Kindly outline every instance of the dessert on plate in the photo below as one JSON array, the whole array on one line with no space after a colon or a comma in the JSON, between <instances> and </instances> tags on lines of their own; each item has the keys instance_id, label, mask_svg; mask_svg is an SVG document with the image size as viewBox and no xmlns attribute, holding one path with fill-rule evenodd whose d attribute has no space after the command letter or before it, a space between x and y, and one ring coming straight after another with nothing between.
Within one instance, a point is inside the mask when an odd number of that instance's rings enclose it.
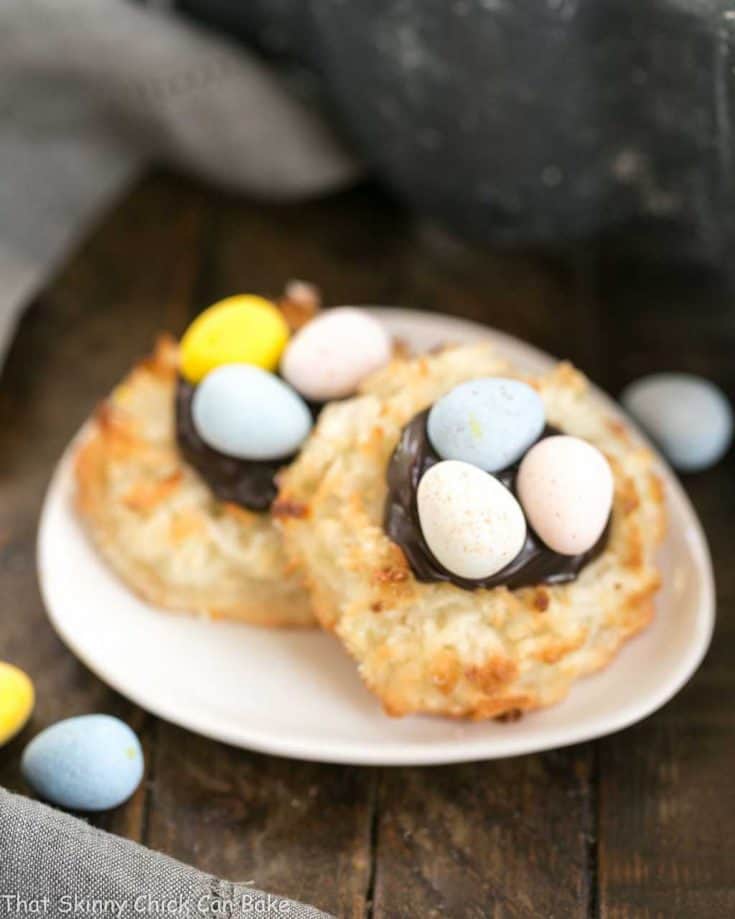
<instances>
[{"instance_id":1,"label":"dessert on plate","mask_svg":"<svg viewBox=\"0 0 735 919\"><path fill-rule=\"evenodd\" d=\"M583 375L566 363L537 378L518 374L488 344L452 347L415 359L395 361L365 381L359 396L327 406L297 459L284 471L274 512L283 523L287 554L304 574L319 623L333 631L356 661L362 678L392 716L420 712L471 718L509 717L560 701L576 679L607 664L623 643L649 623L660 578L654 555L665 528L664 499L649 451L595 399Z\"/></svg>"},{"instance_id":2,"label":"dessert on plate","mask_svg":"<svg viewBox=\"0 0 735 919\"><path fill-rule=\"evenodd\" d=\"M378 322L360 310L346 307L319 311L318 294L310 285L292 283L278 304L248 294L222 300L196 318L179 343L167 336L160 337L152 355L139 363L99 407L83 435L75 459L77 509L100 552L126 583L145 599L164 608L268 626L307 626L315 624L308 596L284 554L281 534L270 513L279 472L301 449L324 402L353 394L362 378L390 360L391 341Z\"/></svg>"}]
</instances>

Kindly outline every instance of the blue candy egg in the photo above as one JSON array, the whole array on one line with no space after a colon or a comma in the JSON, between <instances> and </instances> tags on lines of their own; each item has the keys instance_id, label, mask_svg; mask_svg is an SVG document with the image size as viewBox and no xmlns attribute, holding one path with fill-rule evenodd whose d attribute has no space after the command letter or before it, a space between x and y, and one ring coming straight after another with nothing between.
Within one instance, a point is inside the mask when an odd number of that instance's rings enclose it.
<instances>
[{"instance_id":1,"label":"blue candy egg","mask_svg":"<svg viewBox=\"0 0 735 919\"><path fill-rule=\"evenodd\" d=\"M679 373L664 373L647 376L628 385L621 395L621 401L626 409L650 435L662 450L673 466L682 471L695 471L704 469L716 463L726 452L732 440L733 430L733 418L731 406L722 391L708 380L694 375Z\"/></svg>"},{"instance_id":2,"label":"blue candy egg","mask_svg":"<svg viewBox=\"0 0 735 919\"><path fill-rule=\"evenodd\" d=\"M287 384L274 375L255 366L242 364L229 364L218 367L207 375L196 389L192 402L192 417L198 433L207 444L225 454L245 460L272 460L287 457L299 448L310 432L312 425L311 414L304 400Z\"/></svg>"},{"instance_id":3,"label":"blue candy egg","mask_svg":"<svg viewBox=\"0 0 735 919\"><path fill-rule=\"evenodd\" d=\"M536 391L523 382L504 378L485 378L464 383L456 387L434 404L428 416L428 436L434 448L443 460L458 460L472 464L492 473L502 470L518 460L539 437L545 427L545 415L543 403Z\"/></svg>"},{"instance_id":4,"label":"blue candy egg","mask_svg":"<svg viewBox=\"0 0 735 919\"><path fill-rule=\"evenodd\" d=\"M101 811L116 807L131 796L141 781L144 769L143 751L135 733L122 720L106 715L96 714L71 718L52 725L36 736L25 748L21 764L22 773L26 781L41 798L68 809L84 811Z\"/></svg>"}]
</instances>

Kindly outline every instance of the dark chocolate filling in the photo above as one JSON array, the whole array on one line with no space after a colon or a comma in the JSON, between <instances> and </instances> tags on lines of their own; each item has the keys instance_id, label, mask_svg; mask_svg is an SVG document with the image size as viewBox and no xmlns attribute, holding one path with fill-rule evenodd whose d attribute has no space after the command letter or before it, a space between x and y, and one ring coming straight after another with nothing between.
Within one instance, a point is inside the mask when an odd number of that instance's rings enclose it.
<instances>
[{"instance_id":1,"label":"dark chocolate filling","mask_svg":"<svg viewBox=\"0 0 735 919\"><path fill-rule=\"evenodd\" d=\"M559 584L573 580L586 564L601 554L608 541L610 521L595 545L585 553L573 556L559 554L545 546L528 524L525 543L517 557L501 570L488 578L473 580L460 577L447 570L436 560L424 539L419 521L416 494L419 481L426 471L441 460L431 444L427 432L428 409L417 415L406 425L389 463L387 474L388 490L384 519L384 528L388 536L402 548L416 578L423 582L447 581L463 589L490 588L503 585L513 589L541 584ZM521 460L494 475L516 496L515 481ZM561 433L558 429L547 426L538 440Z\"/></svg>"},{"instance_id":2,"label":"dark chocolate filling","mask_svg":"<svg viewBox=\"0 0 735 919\"><path fill-rule=\"evenodd\" d=\"M196 387L179 376L176 389L175 402L176 436L179 449L185 460L200 474L217 498L224 502L232 502L256 512L263 512L269 509L277 494L275 478L278 470L292 460L293 456L275 460L245 460L226 455L208 446L200 437L193 422L191 404Z\"/></svg>"}]
</instances>

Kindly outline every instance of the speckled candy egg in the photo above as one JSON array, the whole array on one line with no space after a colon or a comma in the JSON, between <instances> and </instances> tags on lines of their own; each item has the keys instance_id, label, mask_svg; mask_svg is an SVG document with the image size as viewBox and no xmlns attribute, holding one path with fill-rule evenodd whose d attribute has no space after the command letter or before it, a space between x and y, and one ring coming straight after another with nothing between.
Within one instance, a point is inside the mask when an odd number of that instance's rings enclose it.
<instances>
[{"instance_id":1,"label":"speckled candy egg","mask_svg":"<svg viewBox=\"0 0 735 919\"><path fill-rule=\"evenodd\" d=\"M198 386L192 399L192 417L198 433L207 444L225 454L242 459L255 460L270 460L282 458L294 453L308 436L312 426L312 417L304 400L289 386L275 376L256 367L240 364L232 364L214 369Z\"/></svg>"},{"instance_id":2,"label":"speckled candy egg","mask_svg":"<svg viewBox=\"0 0 735 919\"><path fill-rule=\"evenodd\" d=\"M727 450L732 440L733 428L732 410L726 397L714 384L702 378L688 374L671 373L647 376L631 384L621 394L622 404L660 446L672 465L683 471L694 471L706 468L717 462Z\"/></svg>"},{"instance_id":3,"label":"speckled candy egg","mask_svg":"<svg viewBox=\"0 0 735 919\"><path fill-rule=\"evenodd\" d=\"M534 389L520 381L502 378L486 378L467 382L456 387L435 403L428 416L427 431L432 445L442 459L454 459L473 464L489 472L497 472L516 462L537 439L544 429L545 417L543 402Z\"/></svg>"},{"instance_id":4,"label":"speckled candy egg","mask_svg":"<svg viewBox=\"0 0 735 919\"><path fill-rule=\"evenodd\" d=\"M232 363L252 364L271 371L276 368L289 336L289 330L285 319L275 304L258 296L250 295L238 295L219 301L200 314L192 323L183 336L180 345L180 368L184 377L192 383L198 383L210 372L217 367Z\"/></svg>"},{"instance_id":5,"label":"speckled candy egg","mask_svg":"<svg viewBox=\"0 0 735 919\"><path fill-rule=\"evenodd\" d=\"M134 732L123 722L111 716L97 714L71 718L54 724L35 737L28 745L23 754L21 766L24 778L39 796L50 802L72 810L99 811L116 807L131 796L141 781L144 769L144 758L140 743Z\"/></svg>"},{"instance_id":6,"label":"speckled candy egg","mask_svg":"<svg viewBox=\"0 0 735 919\"><path fill-rule=\"evenodd\" d=\"M308 399L320 402L341 398L354 394L363 379L389 362L392 352L390 337L380 323L364 311L348 306L326 311L301 329L292 339L284 352L280 367L283 377L297 390Z\"/></svg>"},{"instance_id":7,"label":"speckled candy egg","mask_svg":"<svg viewBox=\"0 0 735 919\"><path fill-rule=\"evenodd\" d=\"M594 546L604 530L612 505L614 486L612 472L604 455L590 443L575 437L561 435L546 438L534 445L524 457L519 468L516 484L518 495L529 522L542 541L552 550L564 555L577 555L585 552Z\"/></svg>"},{"instance_id":8,"label":"speckled candy egg","mask_svg":"<svg viewBox=\"0 0 735 919\"><path fill-rule=\"evenodd\" d=\"M473 465L450 459L433 465L421 478L417 491L418 515L424 539L436 559L450 572L467 579L480 579L488 577L502 569L518 555L525 541L526 525L522 510L512 493L496 479Z\"/></svg>"},{"instance_id":9,"label":"speckled candy egg","mask_svg":"<svg viewBox=\"0 0 735 919\"><path fill-rule=\"evenodd\" d=\"M8 663L0 662L0 747L6 743L19 733L30 717L34 706L34 689L30 678L18 668Z\"/></svg>"}]
</instances>

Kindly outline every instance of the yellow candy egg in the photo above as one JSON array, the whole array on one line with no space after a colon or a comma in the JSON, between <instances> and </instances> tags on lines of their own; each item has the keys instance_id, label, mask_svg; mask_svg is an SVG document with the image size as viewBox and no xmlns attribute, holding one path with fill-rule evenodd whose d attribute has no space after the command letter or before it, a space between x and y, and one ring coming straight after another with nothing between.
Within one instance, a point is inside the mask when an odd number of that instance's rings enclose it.
<instances>
[{"instance_id":1,"label":"yellow candy egg","mask_svg":"<svg viewBox=\"0 0 735 919\"><path fill-rule=\"evenodd\" d=\"M22 671L11 664L0 662L0 746L6 743L22 729L29 719L34 706L35 695L33 685L29 677Z\"/></svg>"},{"instance_id":2,"label":"yellow candy egg","mask_svg":"<svg viewBox=\"0 0 735 919\"><path fill-rule=\"evenodd\" d=\"M240 363L254 365L269 371L275 370L289 337L289 328L281 312L272 302L254 295L237 295L217 302L198 316L185 332L180 344L180 368L184 377L191 383L198 383L212 370L225 364Z\"/></svg>"}]
</instances>

